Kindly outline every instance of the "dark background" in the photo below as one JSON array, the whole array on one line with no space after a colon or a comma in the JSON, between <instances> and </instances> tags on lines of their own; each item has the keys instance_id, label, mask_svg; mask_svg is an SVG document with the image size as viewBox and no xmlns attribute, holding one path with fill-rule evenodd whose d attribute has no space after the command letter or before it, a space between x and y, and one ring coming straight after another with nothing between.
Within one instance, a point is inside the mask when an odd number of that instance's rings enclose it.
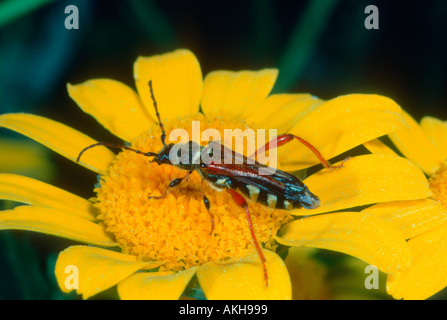
<instances>
[{"instance_id":1,"label":"dark background","mask_svg":"<svg viewBox=\"0 0 447 320\"><path fill-rule=\"evenodd\" d=\"M73 0L67 1L29 0L0 0L0 112L28 112L42 115L69 125L99 140L116 141L114 137L81 111L67 95L66 82L77 83L94 78L112 78L133 86L133 61L140 55L148 56L183 48L190 48L200 60L203 74L216 69L242 70L275 67L281 71L274 92L308 92L326 100L346 93L376 93L392 98L418 120L426 114L447 120L446 100L447 64L447 1L439 0L424 1L332 0L290 1L257 0L245 1L146 1L142 0L114 1ZM11 232L0 241L0 299L62 298L52 287L52 268L57 252L72 243L29 233ZM58 173L51 183L85 197L93 196L92 186L97 180L93 174L50 152L48 158L55 166ZM68 4L79 7L79 30L66 30L63 23L67 15L63 11ZM379 8L379 30L368 30L364 27L365 7L372 4ZM20 137L2 128L0 137Z\"/></svg>"}]
</instances>

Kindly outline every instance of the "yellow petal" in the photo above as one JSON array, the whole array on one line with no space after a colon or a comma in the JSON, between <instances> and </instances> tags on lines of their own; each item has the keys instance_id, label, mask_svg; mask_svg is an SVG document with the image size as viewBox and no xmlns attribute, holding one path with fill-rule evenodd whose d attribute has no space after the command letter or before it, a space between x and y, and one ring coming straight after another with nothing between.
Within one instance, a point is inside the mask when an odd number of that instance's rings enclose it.
<instances>
[{"instance_id":1,"label":"yellow petal","mask_svg":"<svg viewBox=\"0 0 447 320\"><path fill-rule=\"evenodd\" d=\"M380 217L388 221L401 231L406 239L408 239L434 229L447 222L447 207L434 200L428 199L421 199L419 200L394 202L377 204L362 211L362 212Z\"/></svg>"},{"instance_id":2,"label":"yellow petal","mask_svg":"<svg viewBox=\"0 0 447 320\"><path fill-rule=\"evenodd\" d=\"M396 132L389 134L391 140L403 155L420 167L423 171L429 175L433 174L442 164L444 160L437 148L433 144L414 119L406 113L404 113L405 120L409 126L409 129Z\"/></svg>"},{"instance_id":3,"label":"yellow petal","mask_svg":"<svg viewBox=\"0 0 447 320\"><path fill-rule=\"evenodd\" d=\"M270 96L257 108L255 113L251 114L247 119L247 123L253 123L255 128L278 129L278 135L289 131L294 126L296 122L306 114L310 112L323 103L323 101L309 94L275 94Z\"/></svg>"},{"instance_id":4,"label":"yellow petal","mask_svg":"<svg viewBox=\"0 0 447 320\"><path fill-rule=\"evenodd\" d=\"M134 64L134 76L138 92L147 110L154 120L156 119L155 112L148 85L148 81L152 80L154 93L162 120L175 118L193 114L199 110L199 105L202 93L202 75L199 63L193 53L188 50L181 49L170 53L149 57L139 57Z\"/></svg>"},{"instance_id":5,"label":"yellow petal","mask_svg":"<svg viewBox=\"0 0 447 320\"><path fill-rule=\"evenodd\" d=\"M447 159L447 122L430 116L425 116L427 117L422 118L420 125L421 128L433 144L443 159Z\"/></svg>"},{"instance_id":6,"label":"yellow petal","mask_svg":"<svg viewBox=\"0 0 447 320\"><path fill-rule=\"evenodd\" d=\"M86 299L115 285L137 271L147 266L148 262L139 261L135 256L120 253L104 249L86 246L72 246L61 252L57 260L55 268L55 273L58 284L63 292L69 292L74 289ZM78 278L77 284L73 278L77 275ZM75 272L73 266L77 268L77 274Z\"/></svg>"},{"instance_id":7,"label":"yellow petal","mask_svg":"<svg viewBox=\"0 0 447 320\"><path fill-rule=\"evenodd\" d=\"M341 210L358 206L384 202L403 200L414 200L428 197L432 195L428 182L421 170L405 158L388 155L371 154L352 158L345 162L343 168L332 170L324 169L304 180L310 191L320 198L321 207L310 210L302 209L292 210L293 215L306 215Z\"/></svg>"},{"instance_id":8,"label":"yellow petal","mask_svg":"<svg viewBox=\"0 0 447 320\"><path fill-rule=\"evenodd\" d=\"M439 228L407 241L411 254L411 264L407 269L400 273L388 277L387 284L387 292L397 299L407 299L411 300L418 299L427 299L447 286L447 278L445 275L447 268L447 224Z\"/></svg>"},{"instance_id":9,"label":"yellow petal","mask_svg":"<svg viewBox=\"0 0 447 320\"><path fill-rule=\"evenodd\" d=\"M405 268L410 262L410 254L404 238L400 232L389 223L382 219L377 217L362 213L354 212L339 212L335 213L313 216L297 220L287 224L280 230L279 235L276 239L279 243L290 246L302 246L319 248L342 252L351 255L375 266L381 270L388 273L394 273L401 269Z\"/></svg>"},{"instance_id":10,"label":"yellow petal","mask_svg":"<svg viewBox=\"0 0 447 320\"><path fill-rule=\"evenodd\" d=\"M67 86L70 97L78 104L83 111L91 115L109 131L120 138L126 141L130 141L142 133L148 130L153 122L149 115L146 111L139 97L136 92L127 86L120 82L108 79L95 79L76 85L67 84Z\"/></svg>"},{"instance_id":11,"label":"yellow petal","mask_svg":"<svg viewBox=\"0 0 447 320\"><path fill-rule=\"evenodd\" d=\"M366 142L399 129L406 128L405 122L402 116L400 107L392 100L383 96L373 95L352 94L339 97L324 103L298 121L290 132L306 140L313 145L328 159ZM278 149L278 157L283 169L290 171L301 169L319 163L318 159L303 145L296 141L288 144Z\"/></svg>"},{"instance_id":12,"label":"yellow petal","mask_svg":"<svg viewBox=\"0 0 447 320\"><path fill-rule=\"evenodd\" d=\"M381 141L378 139L374 139L363 144L371 153L380 154L397 155L394 151Z\"/></svg>"},{"instance_id":13,"label":"yellow petal","mask_svg":"<svg viewBox=\"0 0 447 320\"><path fill-rule=\"evenodd\" d=\"M272 94L265 99L258 107L255 112L247 117L247 123L253 123L255 127L267 128L262 125L269 121L267 120L272 120L272 117L277 116L277 111L288 104L297 99L305 99L310 94Z\"/></svg>"},{"instance_id":14,"label":"yellow petal","mask_svg":"<svg viewBox=\"0 0 447 320\"><path fill-rule=\"evenodd\" d=\"M0 127L4 127L22 134L48 147L54 151L71 160L75 161L81 151L88 146L98 142L93 139L72 128L47 118L29 114L4 114L0 116ZM108 171L109 166L114 157L113 153L105 147L100 146L90 150L83 155L79 163L85 167L98 173L102 174Z\"/></svg>"},{"instance_id":15,"label":"yellow petal","mask_svg":"<svg viewBox=\"0 0 447 320\"><path fill-rule=\"evenodd\" d=\"M88 201L71 193L46 183L34 179L19 175L11 174L0 174L0 199L9 200L40 206L52 208L67 212L86 219L91 220L95 219L94 209L91 203Z\"/></svg>"},{"instance_id":16,"label":"yellow petal","mask_svg":"<svg viewBox=\"0 0 447 320\"><path fill-rule=\"evenodd\" d=\"M237 72L227 71L215 71L208 74L205 78L204 83L203 96L201 104L203 112L207 115L212 114L226 115L241 119L245 118L254 112L257 108L267 97L274 85L278 72L276 69L266 69L258 71L241 71Z\"/></svg>"},{"instance_id":17,"label":"yellow petal","mask_svg":"<svg viewBox=\"0 0 447 320\"><path fill-rule=\"evenodd\" d=\"M291 299L291 287L289 275L284 263L280 257L271 251L263 250L264 255L267 261L267 267L269 279L267 288L264 278L262 265L256 252L242 261L224 264L217 264L209 263L201 266L197 272L197 276L201 287L205 295L208 299L217 300L227 299L232 300L271 299Z\"/></svg>"},{"instance_id":18,"label":"yellow petal","mask_svg":"<svg viewBox=\"0 0 447 320\"><path fill-rule=\"evenodd\" d=\"M85 243L102 246L115 246L113 239L106 233L104 227L80 217L75 216L69 213L50 208L31 206L20 206L10 210L0 211L0 230L14 229L15 230L25 230L43 233L74 240Z\"/></svg>"},{"instance_id":19,"label":"yellow petal","mask_svg":"<svg viewBox=\"0 0 447 320\"><path fill-rule=\"evenodd\" d=\"M179 298L198 268L194 267L180 272L156 272L136 273L118 284L118 292L121 299L126 300L175 300Z\"/></svg>"}]
</instances>

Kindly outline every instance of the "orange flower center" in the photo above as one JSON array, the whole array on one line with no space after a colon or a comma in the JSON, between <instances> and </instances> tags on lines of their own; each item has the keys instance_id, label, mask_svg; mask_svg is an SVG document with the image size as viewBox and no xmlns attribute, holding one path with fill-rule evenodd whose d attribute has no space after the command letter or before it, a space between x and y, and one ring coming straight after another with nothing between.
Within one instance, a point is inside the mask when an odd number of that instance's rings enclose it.
<instances>
[{"instance_id":1,"label":"orange flower center","mask_svg":"<svg viewBox=\"0 0 447 320\"><path fill-rule=\"evenodd\" d=\"M447 206L447 162L446 162L431 176L429 180L431 189L435 195L436 199L438 199L442 204Z\"/></svg>"},{"instance_id":2,"label":"orange flower center","mask_svg":"<svg viewBox=\"0 0 447 320\"><path fill-rule=\"evenodd\" d=\"M143 260L164 262L160 270L172 270L177 271L208 262L220 262L244 257L255 250L244 210L235 203L228 192L214 190L207 183L203 183L203 190L210 202L210 211L214 218L215 227L211 236L211 217L204 204L201 190L202 178L195 172L177 187L170 189L163 199L149 199L149 197L163 195L170 182L174 179L184 177L187 172L170 165L159 165L149 162L152 158L129 151L120 152L111 166L108 174L101 177L100 187L96 188L96 204L100 212L99 218L104 221L107 231L112 233L125 253L135 255ZM249 206L257 239L264 247L271 248L274 244L273 238L281 226L292 219L289 213L283 210L274 210L250 201ZM201 130L213 128L219 131L223 138L224 129L246 129L247 125L241 121L235 121L220 117L205 117L200 114L164 123L167 134L176 128L185 129L191 138L191 121L200 121ZM132 142L131 147L146 152L158 152L162 148L160 128L155 125Z\"/></svg>"}]
</instances>

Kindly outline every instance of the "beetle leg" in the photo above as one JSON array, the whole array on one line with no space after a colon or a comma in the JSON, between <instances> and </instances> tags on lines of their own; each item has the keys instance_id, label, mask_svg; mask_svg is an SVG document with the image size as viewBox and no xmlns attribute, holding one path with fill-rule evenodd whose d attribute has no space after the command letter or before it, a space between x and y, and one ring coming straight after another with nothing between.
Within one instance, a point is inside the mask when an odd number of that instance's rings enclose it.
<instances>
[{"instance_id":1,"label":"beetle leg","mask_svg":"<svg viewBox=\"0 0 447 320\"><path fill-rule=\"evenodd\" d=\"M263 254L258 242L254 231L250 213L249 211L247 202L245 198L240 194L234 190L232 189L227 189L233 198L237 205L238 205L245 208L246 214L248 224L255 247L262 263L264 275L265 283L266 281L266 286L268 286L268 275L266 265L266 260Z\"/></svg>"},{"instance_id":2,"label":"beetle leg","mask_svg":"<svg viewBox=\"0 0 447 320\"><path fill-rule=\"evenodd\" d=\"M269 150L272 142L276 140L276 147L279 147L295 139L296 139L303 144L313 152L325 168L332 169L337 169L343 167L344 162L346 162L349 158L349 157L344 160L341 165L337 166L331 165L315 147L311 144L302 138L292 134L283 134L274 138L265 145L256 151L256 155L260 154Z\"/></svg>"},{"instance_id":3,"label":"beetle leg","mask_svg":"<svg viewBox=\"0 0 447 320\"><path fill-rule=\"evenodd\" d=\"M180 178L173 179L168 186L164 192L161 196L151 196L147 198L150 199L154 199L159 200L164 198L167 194L170 188L171 189L177 187L184 179L189 177L193 171L189 171L184 177Z\"/></svg>"},{"instance_id":4,"label":"beetle leg","mask_svg":"<svg viewBox=\"0 0 447 320\"><path fill-rule=\"evenodd\" d=\"M213 234L215 224L214 223L214 217L212 213L210 211L210 204L209 200L204 193L203 188L203 182L204 180L202 179L201 187L201 191L204 204L210 216L211 220L211 229L209 235L211 236L212 232Z\"/></svg>"}]
</instances>

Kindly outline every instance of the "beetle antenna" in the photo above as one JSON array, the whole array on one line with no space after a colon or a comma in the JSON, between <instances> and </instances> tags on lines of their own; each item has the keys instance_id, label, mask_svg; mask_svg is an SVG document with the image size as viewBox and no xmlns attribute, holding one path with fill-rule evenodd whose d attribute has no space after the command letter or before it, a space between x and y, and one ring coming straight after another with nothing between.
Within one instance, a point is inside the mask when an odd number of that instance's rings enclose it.
<instances>
[{"instance_id":1,"label":"beetle antenna","mask_svg":"<svg viewBox=\"0 0 447 320\"><path fill-rule=\"evenodd\" d=\"M84 152L94 147L101 146L107 146L107 147L123 149L135 152L136 153L141 154L145 156L157 156L157 153L152 152L148 152L146 153L139 150L134 149L123 145L119 145L105 142L100 142L91 145L83 149L79 154L76 160L76 162L80 162L79 161Z\"/></svg>"},{"instance_id":2,"label":"beetle antenna","mask_svg":"<svg viewBox=\"0 0 447 320\"><path fill-rule=\"evenodd\" d=\"M152 80L149 80L148 84L149 86L151 97L158 121L162 132L161 139L162 142L165 147L167 146L165 141L166 135L163 124L161 120L160 115L158 109L157 103L155 97L152 84Z\"/></svg>"}]
</instances>

